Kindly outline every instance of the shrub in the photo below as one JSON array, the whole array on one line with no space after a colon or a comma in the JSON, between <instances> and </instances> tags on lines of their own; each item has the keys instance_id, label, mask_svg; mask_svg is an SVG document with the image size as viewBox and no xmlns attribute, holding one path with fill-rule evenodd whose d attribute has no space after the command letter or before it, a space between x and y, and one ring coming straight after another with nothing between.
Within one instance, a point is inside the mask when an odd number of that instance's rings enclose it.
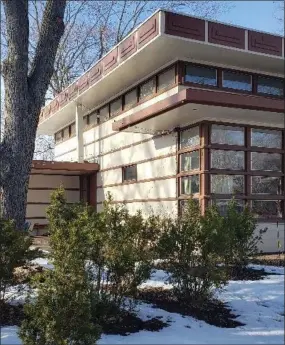
<instances>
[{"instance_id":1,"label":"shrub","mask_svg":"<svg viewBox=\"0 0 285 345\"><path fill-rule=\"evenodd\" d=\"M216 265L218 261L218 250L217 241L222 230L220 217L214 208L209 208L204 216L201 215L199 206L194 200L190 199L187 204L181 217L176 220L168 219L164 221L165 230L161 238L159 246L159 250L163 258L169 259L170 265L170 282L174 284L174 293L179 300L189 301L189 300L198 302L210 298L213 287L221 287L225 282L225 278L222 271L218 269Z\"/></svg>"},{"instance_id":2,"label":"shrub","mask_svg":"<svg viewBox=\"0 0 285 345\"><path fill-rule=\"evenodd\" d=\"M14 272L15 268L23 265L29 260L33 259L36 255L38 251L30 250L30 246L32 245L32 240L28 233L21 231L17 230L15 226L13 221L7 220L0 218L0 304L4 303L6 291L9 286L15 283L15 279Z\"/></svg>"},{"instance_id":3,"label":"shrub","mask_svg":"<svg viewBox=\"0 0 285 345\"><path fill-rule=\"evenodd\" d=\"M87 237L85 232L83 231L88 217L88 210L86 207L77 205L69 206L65 201L63 188L53 193L50 207L47 212L49 216L51 256L55 269L40 276L35 279L35 286L38 291L36 299L25 306L25 312L26 318L22 325L20 332L24 345L50 345L57 344L61 345L74 344L94 344L99 337L99 327L95 325L91 318L91 295L92 288L85 267L85 262L87 255Z\"/></svg>"},{"instance_id":4,"label":"shrub","mask_svg":"<svg viewBox=\"0 0 285 345\"><path fill-rule=\"evenodd\" d=\"M266 229L259 230L259 234L255 235L255 232L257 224L257 220L247 206L241 212L238 208L236 202L233 198L229 204L226 215L223 219L223 236L221 239L224 249L221 253L222 258L227 266L231 265L240 270L245 268L249 261L250 257L258 253L258 244L262 242L262 234L268 230Z\"/></svg>"},{"instance_id":5,"label":"shrub","mask_svg":"<svg viewBox=\"0 0 285 345\"><path fill-rule=\"evenodd\" d=\"M132 216L124 205L111 205L112 201L110 197L104 204L103 211L99 214L93 214L93 221L89 223L89 228L87 232L89 235L89 246L90 250L89 257L91 263L89 272L95 282L94 289L94 303L104 304L106 309L118 310L124 306L126 307L127 296L134 296L137 291L137 287L144 281L150 277L152 259L154 254L154 249L152 245L152 241L156 235L155 228L157 224L156 216L144 219L140 211Z\"/></svg>"}]
</instances>

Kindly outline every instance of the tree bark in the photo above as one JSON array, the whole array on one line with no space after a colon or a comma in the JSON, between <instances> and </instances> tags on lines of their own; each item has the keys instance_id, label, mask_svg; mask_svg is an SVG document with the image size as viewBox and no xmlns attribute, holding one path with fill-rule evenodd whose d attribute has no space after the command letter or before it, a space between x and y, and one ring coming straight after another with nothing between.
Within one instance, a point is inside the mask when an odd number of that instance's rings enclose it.
<instances>
[{"instance_id":1,"label":"tree bark","mask_svg":"<svg viewBox=\"0 0 285 345\"><path fill-rule=\"evenodd\" d=\"M53 71L54 62L58 46L64 31L63 18L67 0L47 0L35 55L29 72L28 67L29 56L28 51L29 33L28 0L2 0L4 7L6 19L6 27L8 43L8 53L7 58L3 63L3 74L5 89L5 123L3 139L0 145L0 186L2 190L3 214L5 218L14 219L18 229L22 229L25 221L28 184L34 150L37 127L41 108L44 104L45 96Z\"/></svg>"}]
</instances>

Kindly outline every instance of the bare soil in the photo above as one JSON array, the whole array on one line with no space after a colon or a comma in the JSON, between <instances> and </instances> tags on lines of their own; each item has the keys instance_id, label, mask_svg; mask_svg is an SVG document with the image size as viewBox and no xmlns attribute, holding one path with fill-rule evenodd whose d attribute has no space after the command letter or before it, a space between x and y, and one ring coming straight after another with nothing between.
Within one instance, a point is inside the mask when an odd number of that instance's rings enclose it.
<instances>
[{"instance_id":1,"label":"bare soil","mask_svg":"<svg viewBox=\"0 0 285 345\"><path fill-rule=\"evenodd\" d=\"M256 264L266 265L273 266L285 267L285 254L283 253L279 253L281 254L271 254L259 255L250 259L251 263Z\"/></svg>"}]
</instances>

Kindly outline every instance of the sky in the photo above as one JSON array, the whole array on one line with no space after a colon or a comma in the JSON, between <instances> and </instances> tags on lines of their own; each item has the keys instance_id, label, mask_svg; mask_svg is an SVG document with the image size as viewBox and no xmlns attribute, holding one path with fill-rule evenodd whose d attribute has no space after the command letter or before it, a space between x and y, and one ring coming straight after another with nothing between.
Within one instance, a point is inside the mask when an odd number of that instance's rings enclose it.
<instances>
[{"instance_id":1,"label":"sky","mask_svg":"<svg viewBox=\"0 0 285 345\"><path fill-rule=\"evenodd\" d=\"M277 16L284 18L284 14L280 8L283 1L232 1L233 5L231 9L227 13L219 15L219 21L221 21L257 30L278 34L282 34L282 29L284 32L284 20L283 25L274 17Z\"/></svg>"}]
</instances>

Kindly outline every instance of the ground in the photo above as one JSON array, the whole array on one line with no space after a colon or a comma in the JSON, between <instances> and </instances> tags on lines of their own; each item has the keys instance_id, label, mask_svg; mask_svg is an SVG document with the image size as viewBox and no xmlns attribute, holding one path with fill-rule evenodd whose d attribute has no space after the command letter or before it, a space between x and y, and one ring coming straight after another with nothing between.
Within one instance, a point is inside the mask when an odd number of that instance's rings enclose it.
<instances>
[{"instance_id":1,"label":"ground","mask_svg":"<svg viewBox=\"0 0 285 345\"><path fill-rule=\"evenodd\" d=\"M250 265L255 269L260 269L264 268L266 272L271 273L260 280L230 281L224 290L215 292L217 298L227 303L227 304L234 314L239 316L235 319L245 325L234 328L220 328L194 318L175 313L171 313L158 308L153 308L152 304L141 303L138 307L137 314L143 320L147 320L153 318L158 318L169 325L156 332L146 331L142 331L125 336L117 335L109 335L103 334L97 344L212 344L284 344L284 268L280 267L256 265ZM1 331L1 345L12 345L22 344L17 335L17 327L4 327ZM142 287L158 287L171 288L165 282L168 275L162 270L155 270L150 280L144 283ZM51 266L46 259L37 259L36 262L45 267L50 268ZM21 300L21 295L15 297Z\"/></svg>"}]
</instances>

